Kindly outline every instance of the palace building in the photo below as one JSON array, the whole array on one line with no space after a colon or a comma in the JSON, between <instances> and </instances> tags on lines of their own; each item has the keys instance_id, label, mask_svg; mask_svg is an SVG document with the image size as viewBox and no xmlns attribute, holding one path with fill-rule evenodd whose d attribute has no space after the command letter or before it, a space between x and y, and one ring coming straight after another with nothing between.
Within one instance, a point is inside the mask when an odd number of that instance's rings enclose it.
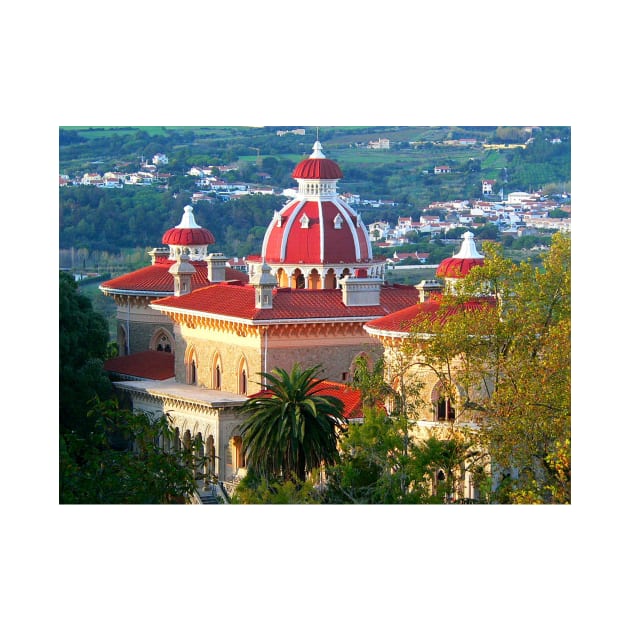
<instances>
[{"instance_id":1,"label":"palace building","mask_svg":"<svg viewBox=\"0 0 630 630\"><path fill-rule=\"evenodd\" d=\"M318 140L310 157L300 162L292 172L299 185L297 195L272 216L265 234L260 255L247 258L248 274L231 269L224 254L207 252L214 241L213 235L195 222L192 207L186 206L181 223L165 233L161 243L169 248L151 250L152 265L101 284L102 292L116 299L120 356L105 363L119 391L128 395L135 409L169 416L183 445L201 444L202 453L211 457L207 470L199 472L229 482L245 475L246 465L239 429L238 407L250 396L262 390L261 374L280 367L289 371L296 362L305 367L319 365L331 391L343 400L348 419L358 419L356 395L348 389L357 359L363 356L372 362L393 346L392 341L406 334L405 327L419 309L434 308L433 296L442 290L442 283L431 281L412 286L387 284L384 279L386 260L373 257L368 231L359 214L338 195L337 183L343 176L339 165L326 157ZM446 260L439 269L447 285L483 261L468 233L459 254ZM429 427L451 417L447 408L440 413L425 420Z\"/></svg>"},{"instance_id":2,"label":"palace building","mask_svg":"<svg viewBox=\"0 0 630 630\"><path fill-rule=\"evenodd\" d=\"M415 287L384 284L385 260L373 258L367 229L360 217L337 193L337 181L343 176L338 165L324 156L320 142L316 142L311 156L297 165L293 174L299 185L298 194L271 218L259 256L248 258L249 275L227 267L228 258L219 253L207 253L214 236L195 222L191 206L186 208L180 225L166 232L161 242L169 249L151 250L152 265L101 284L102 292L116 299L120 356L106 363L118 390L129 395L134 408L156 414L167 413L184 444L200 440L205 454L213 456L215 463L210 473L226 481L244 473L244 461L238 429L238 408L245 399L261 390L260 374L279 367L289 370L296 363L322 366L322 375L337 392L343 392L343 384L350 381L356 359L363 355L372 360L382 352L379 342L368 335L362 326L370 321L414 304L419 297Z\"/></svg>"}]
</instances>

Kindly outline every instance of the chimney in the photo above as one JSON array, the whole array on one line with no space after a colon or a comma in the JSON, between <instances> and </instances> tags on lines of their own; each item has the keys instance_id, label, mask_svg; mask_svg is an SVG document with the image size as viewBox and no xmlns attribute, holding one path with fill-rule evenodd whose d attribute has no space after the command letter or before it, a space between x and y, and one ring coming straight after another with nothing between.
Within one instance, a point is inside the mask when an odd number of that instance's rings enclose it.
<instances>
[{"instance_id":1,"label":"chimney","mask_svg":"<svg viewBox=\"0 0 630 630\"><path fill-rule=\"evenodd\" d=\"M211 253L204 259L207 263L208 267L208 278L209 282L224 282L226 278L226 264L229 259L221 253Z\"/></svg>"},{"instance_id":2,"label":"chimney","mask_svg":"<svg viewBox=\"0 0 630 630\"><path fill-rule=\"evenodd\" d=\"M380 293L383 280L379 278L372 278L367 276L367 272L363 269L357 269L354 277L344 276L339 282L342 292L342 300L345 305L350 307L355 306L373 306L380 305Z\"/></svg>"},{"instance_id":3,"label":"chimney","mask_svg":"<svg viewBox=\"0 0 630 630\"><path fill-rule=\"evenodd\" d=\"M436 280L423 280L417 285L415 285L419 292L419 302L423 303L429 301L432 297L437 295L441 293L443 288L441 283Z\"/></svg>"},{"instance_id":4,"label":"chimney","mask_svg":"<svg viewBox=\"0 0 630 630\"><path fill-rule=\"evenodd\" d=\"M175 263L169 268L169 272L174 276L174 296L178 297L190 293L192 289L192 281L191 279L196 270L188 261L188 255L184 253L178 256Z\"/></svg>"},{"instance_id":5,"label":"chimney","mask_svg":"<svg viewBox=\"0 0 630 630\"><path fill-rule=\"evenodd\" d=\"M271 267L265 262L263 262L256 273L252 276L251 283L255 289L255 307L259 309L269 309L273 308L273 290L277 285L276 279L271 273Z\"/></svg>"}]
</instances>

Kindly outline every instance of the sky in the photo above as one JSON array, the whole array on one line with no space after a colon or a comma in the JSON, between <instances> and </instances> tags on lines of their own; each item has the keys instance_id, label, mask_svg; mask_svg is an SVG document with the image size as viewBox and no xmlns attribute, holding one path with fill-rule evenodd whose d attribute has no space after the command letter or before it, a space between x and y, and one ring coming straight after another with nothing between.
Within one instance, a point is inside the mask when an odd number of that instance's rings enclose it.
<instances>
[{"instance_id":1,"label":"sky","mask_svg":"<svg viewBox=\"0 0 630 630\"><path fill-rule=\"evenodd\" d=\"M534 0L526 5L454 0L447 4L317 2L302 6L289 1L167 4L110 2L105 6L63 1L51 5L15 7L2 45L5 49L5 157L15 166L5 208L7 224L35 229L5 232L5 266L19 261L13 283L40 280L37 291L16 290L21 310L8 309L15 332L6 346L17 378L7 421L11 438L5 505L12 515L8 561L12 576L8 612L33 621L63 619L66 628L173 626L183 621L205 623L209 614L238 626L274 618L276 627L384 627L427 619L446 627L509 628L597 623L597 627L618 627L620 583L612 578L616 565L628 557L616 512L624 475L616 470L625 444L623 371L617 363L625 345L625 311L612 296L626 288L616 271L623 262L625 231L616 214L625 210L625 198L596 188L597 181L624 188L623 156L614 159L624 138L621 115L626 36L610 2L578 8ZM290 507L199 509L57 505L57 429L54 417L57 330L47 330L46 311L56 298L56 269L58 125L332 125L571 125L575 306L575 368L574 499L571 507L406 508ZM586 212L608 212L609 222L594 230ZM29 256L22 256L26 233Z\"/></svg>"}]
</instances>

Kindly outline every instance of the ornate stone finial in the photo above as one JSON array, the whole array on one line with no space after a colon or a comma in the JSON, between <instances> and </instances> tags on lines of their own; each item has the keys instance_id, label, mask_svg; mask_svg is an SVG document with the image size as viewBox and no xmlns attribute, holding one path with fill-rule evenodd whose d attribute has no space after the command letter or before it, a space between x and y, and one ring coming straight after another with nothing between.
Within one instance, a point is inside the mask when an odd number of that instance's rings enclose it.
<instances>
[{"instance_id":1,"label":"ornate stone finial","mask_svg":"<svg viewBox=\"0 0 630 630\"><path fill-rule=\"evenodd\" d=\"M313 148L313 152L310 156L310 159L321 159L325 158L325 156L322 151L322 146L318 139L314 144L312 148Z\"/></svg>"},{"instance_id":2,"label":"ornate stone finial","mask_svg":"<svg viewBox=\"0 0 630 630\"><path fill-rule=\"evenodd\" d=\"M198 228L202 227L196 223L193 212L193 207L190 205L185 205L184 210L180 224L175 227L178 228Z\"/></svg>"},{"instance_id":3,"label":"ornate stone finial","mask_svg":"<svg viewBox=\"0 0 630 630\"><path fill-rule=\"evenodd\" d=\"M477 251L474 239L474 234L469 231L462 235L463 242L459 252L453 256L453 258L464 259L482 259L485 257Z\"/></svg>"}]
</instances>

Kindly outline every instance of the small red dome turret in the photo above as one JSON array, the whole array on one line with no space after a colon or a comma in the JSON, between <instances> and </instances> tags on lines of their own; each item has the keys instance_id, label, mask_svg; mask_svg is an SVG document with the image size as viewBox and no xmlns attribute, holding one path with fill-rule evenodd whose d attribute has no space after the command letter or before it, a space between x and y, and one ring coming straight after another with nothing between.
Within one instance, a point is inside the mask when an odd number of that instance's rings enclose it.
<instances>
[{"instance_id":1,"label":"small red dome turret","mask_svg":"<svg viewBox=\"0 0 630 630\"><path fill-rule=\"evenodd\" d=\"M484 263L484 256L477 251L473 238L473 232L467 232L462 235L463 242L459 252L454 256L443 260L438 267L436 271L436 276L448 279L457 279L465 277L473 267L483 265Z\"/></svg>"},{"instance_id":2,"label":"small red dome turret","mask_svg":"<svg viewBox=\"0 0 630 630\"><path fill-rule=\"evenodd\" d=\"M213 234L208 230L204 228L170 228L163 236L162 243L166 245L177 245L181 246L198 245L207 245L214 244L215 240Z\"/></svg>"},{"instance_id":3,"label":"small red dome turret","mask_svg":"<svg viewBox=\"0 0 630 630\"><path fill-rule=\"evenodd\" d=\"M337 163L325 157L322 151L321 143L318 140L313 147L314 150L310 157L297 164L291 176L296 179L313 179L336 180L341 179L343 175L341 170Z\"/></svg>"},{"instance_id":4,"label":"small red dome turret","mask_svg":"<svg viewBox=\"0 0 630 630\"><path fill-rule=\"evenodd\" d=\"M162 243L171 246L191 246L210 245L215 243L215 239L212 233L208 230L200 226L196 223L192 212L193 208L187 205L184 209L184 214L179 225L166 231L163 236Z\"/></svg>"},{"instance_id":5,"label":"small red dome turret","mask_svg":"<svg viewBox=\"0 0 630 630\"><path fill-rule=\"evenodd\" d=\"M483 259L460 259L453 257L445 259L441 262L436 271L436 277L455 278L462 278L466 276L473 267L485 264Z\"/></svg>"}]
</instances>

